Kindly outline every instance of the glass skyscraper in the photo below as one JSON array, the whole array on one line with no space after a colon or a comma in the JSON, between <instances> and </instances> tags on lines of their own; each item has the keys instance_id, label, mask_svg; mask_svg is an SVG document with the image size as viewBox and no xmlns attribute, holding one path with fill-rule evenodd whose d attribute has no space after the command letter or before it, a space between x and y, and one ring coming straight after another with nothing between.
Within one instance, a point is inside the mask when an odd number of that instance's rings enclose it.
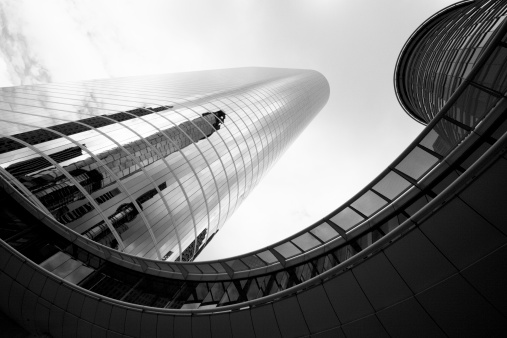
<instances>
[{"instance_id":1,"label":"glass skyscraper","mask_svg":"<svg viewBox=\"0 0 507 338\"><path fill-rule=\"evenodd\" d=\"M68 83L2 88L0 94L2 112L0 147L0 164L2 177L48 215L74 231L102 244L133 255L155 259L189 261L223 225L278 158L325 104L329 95L329 87L325 78L316 71L263 68L242 68Z\"/></svg>"}]
</instances>

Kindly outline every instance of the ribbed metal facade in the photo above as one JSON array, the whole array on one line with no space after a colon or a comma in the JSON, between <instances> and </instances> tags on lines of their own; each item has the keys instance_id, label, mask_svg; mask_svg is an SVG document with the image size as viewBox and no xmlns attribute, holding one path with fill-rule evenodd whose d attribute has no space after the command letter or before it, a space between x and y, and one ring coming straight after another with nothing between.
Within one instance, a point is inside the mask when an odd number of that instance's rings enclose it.
<instances>
[{"instance_id":1,"label":"ribbed metal facade","mask_svg":"<svg viewBox=\"0 0 507 338\"><path fill-rule=\"evenodd\" d=\"M473 68L495 30L500 26L507 16L507 9L504 1L463 1L450 6L436 14L422 25L411 37L406 44L398 62L395 81L400 102L407 112L418 121L426 123L432 120L437 112L441 110L450 97L465 79ZM467 124L471 123L472 116L459 117L460 122ZM461 103L461 109L470 103L463 99ZM481 104L483 100L476 100L476 104Z\"/></svg>"},{"instance_id":2,"label":"ribbed metal facade","mask_svg":"<svg viewBox=\"0 0 507 338\"><path fill-rule=\"evenodd\" d=\"M55 84L50 84L2 88L0 92L0 164L3 177L48 214L71 229L93 240L126 253L146 258L188 261L225 222L284 151L327 102L330 90L326 79L316 71L263 68L232 69Z\"/></svg>"}]
</instances>

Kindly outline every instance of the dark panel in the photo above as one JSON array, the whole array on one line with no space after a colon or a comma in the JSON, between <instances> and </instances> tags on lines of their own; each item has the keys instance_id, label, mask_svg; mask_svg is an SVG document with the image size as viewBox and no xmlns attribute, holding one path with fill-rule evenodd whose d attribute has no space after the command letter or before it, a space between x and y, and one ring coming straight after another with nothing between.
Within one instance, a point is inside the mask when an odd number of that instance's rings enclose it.
<instances>
[{"instance_id":1,"label":"dark panel","mask_svg":"<svg viewBox=\"0 0 507 338\"><path fill-rule=\"evenodd\" d=\"M79 317L81 314L83 304L85 297L81 294L79 292L73 291L69 299L69 301L67 307L67 311L74 315Z\"/></svg>"},{"instance_id":2,"label":"dark panel","mask_svg":"<svg viewBox=\"0 0 507 338\"><path fill-rule=\"evenodd\" d=\"M92 334L94 338L107 338L107 330L106 330L103 328L96 325L93 325L92 328Z\"/></svg>"},{"instance_id":3,"label":"dark panel","mask_svg":"<svg viewBox=\"0 0 507 338\"><path fill-rule=\"evenodd\" d=\"M85 320L89 322L94 322L94 318L97 305L98 307L98 302L97 300L90 297L86 297L83 303L81 315L81 317Z\"/></svg>"},{"instance_id":4,"label":"dark panel","mask_svg":"<svg viewBox=\"0 0 507 338\"><path fill-rule=\"evenodd\" d=\"M37 271L35 271L35 272L32 276L31 281L30 279L29 289L33 291L35 294L40 295L42 292L42 290L46 281L47 277L45 276L41 273Z\"/></svg>"},{"instance_id":5,"label":"dark panel","mask_svg":"<svg viewBox=\"0 0 507 338\"><path fill-rule=\"evenodd\" d=\"M47 278L46 283L45 281L44 287L42 291L41 296L50 303L53 303L59 284L56 282L51 278Z\"/></svg>"},{"instance_id":6,"label":"dark panel","mask_svg":"<svg viewBox=\"0 0 507 338\"><path fill-rule=\"evenodd\" d=\"M192 337L191 328L191 320L190 316L175 316L174 319L174 337L181 338L190 338Z\"/></svg>"},{"instance_id":7,"label":"dark panel","mask_svg":"<svg viewBox=\"0 0 507 338\"><path fill-rule=\"evenodd\" d=\"M367 317L349 324L342 326L342 328L347 338L362 338L367 337L384 338L382 337L388 338L388 335L378 320L374 315L372 315Z\"/></svg>"},{"instance_id":8,"label":"dark panel","mask_svg":"<svg viewBox=\"0 0 507 338\"><path fill-rule=\"evenodd\" d=\"M481 217L460 200L455 198L446 205L419 227L441 251L459 268L464 268L501 245L506 240L504 235L494 228Z\"/></svg>"},{"instance_id":9,"label":"dark panel","mask_svg":"<svg viewBox=\"0 0 507 338\"><path fill-rule=\"evenodd\" d=\"M307 324L311 332L318 332L331 329L332 328L341 325L331 305L323 287L320 285L298 294L297 296Z\"/></svg>"},{"instance_id":10,"label":"dark panel","mask_svg":"<svg viewBox=\"0 0 507 338\"><path fill-rule=\"evenodd\" d=\"M64 311L54 306L51 306L50 310L49 323L49 332L51 336L56 338L63 337L62 331L63 325L63 323Z\"/></svg>"},{"instance_id":11,"label":"dark panel","mask_svg":"<svg viewBox=\"0 0 507 338\"><path fill-rule=\"evenodd\" d=\"M311 335L312 338L346 338L346 337L341 328L341 327L333 329L327 331Z\"/></svg>"},{"instance_id":12,"label":"dark panel","mask_svg":"<svg viewBox=\"0 0 507 338\"><path fill-rule=\"evenodd\" d=\"M23 326L26 330L30 331L34 331L36 327L34 319L36 315L35 311L38 299L38 297L27 289L24 294L22 308L22 312Z\"/></svg>"},{"instance_id":13,"label":"dark panel","mask_svg":"<svg viewBox=\"0 0 507 338\"><path fill-rule=\"evenodd\" d=\"M124 308L118 306L114 306L112 309L108 328L110 330L121 333L124 333L125 325L125 322L127 310Z\"/></svg>"},{"instance_id":14,"label":"dark panel","mask_svg":"<svg viewBox=\"0 0 507 338\"><path fill-rule=\"evenodd\" d=\"M208 315L203 315L201 316L192 316L192 336L195 338L207 337L212 338L211 333L210 320Z\"/></svg>"},{"instance_id":15,"label":"dark panel","mask_svg":"<svg viewBox=\"0 0 507 338\"><path fill-rule=\"evenodd\" d=\"M227 338L232 337L232 333L230 321L228 312L224 314L219 314L210 316L211 327L212 337L215 338Z\"/></svg>"},{"instance_id":16,"label":"dark panel","mask_svg":"<svg viewBox=\"0 0 507 338\"><path fill-rule=\"evenodd\" d=\"M355 267L353 271L363 290L375 309L378 310L411 296L412 293L389 262L383 252L377 254Z\"/></svg>"},{"instance_id":17,"label":"dark panel","mask_svg":"<svg viewBox=\"0 0 507 338\"><path fill-rule=\"evenodd\" d=\"M341 323L345 323L364 316L373 312L373 309L366 298L363 292L360 288L354 277L350 271L348 271L325 283L324 282L324 287L334 309Z\"/></svg>"},{"instance_id":18,"label":"dark panel","mask_svg":"<svg viewBox=\"0 0 507 338\"><path fill-rule=\"evenodd\" d=\"M22 300L26 289L18 283L14 281L10 287L9 298L9 312L11 317L20 322L22 321Z\"/></svg>"},{"instance_id":19,"label":"dark panel","mask_svg":"<svg viewBox=\"0 0 507 338\"><path fill-rule=\"evenodd\" d=\"M92 324L88 322L81 319L78 320L77 331L79 332L80 338L95 338L92 334Z\"/></svg>"},{"instance_id":20,"label":"dark panel","mask_svg":"<svg viewBox=\"0 0 507 338\"><path fill-rule=\"evenodd\" d=\"M113 331L107 330L107 338L124 338L125 336L120 334Z\"/></svg>"},{"instance_id":21,"label":"dark panel","mask_svg":"<svg viewBox=\"0 0 507 338\"><path fill-rule=\"evenodd\" d=\"M156 314L143 312L141 322L141 333L143 336L150 337L156 337L157 331L157 316Z\"/></svg>"},{"instance_id":22,"label":"dark panel","mask_svg":"<svg viewBox=\"0 0 507 338\"><path fill-rule=\"evenodd\" d=\"M385 249L385 254L409 286L415 292L419 292L458 271L449 262L420 231L418 228L414 230Z\"/></svg>"},{"instance_id":23,"label":"dark panel","mask_svg":"<svg viewBox=\"0 0 507 338\"><path fill-rule=\"evenodd\" d=\"M252 320L256 336L259 337L281 337L278 325L276 321L275 316L273 309L271 305L265 305L251 309Z\"/></svg>"},{"instance_id":24,"label":"dark panel","mask_svg":"<svg viewBox=\"0 0 507 338\"><path fill-rule=\"evenodd\" d=\"M126 314L125 327L125 333L129 335L135 336L139 336L140 334L140 329L141 317L142 313L143 312L130 309L128 309Z\"/></svg>"},{"instance_id":25,"label":"dark panel","mask_svg":"<svg viewBox=\"0 0 507 338\"><path fill-rule=\"evenodd\" d=\"M78 318L75 316L67 312L66 311L64 316L63 331L63 337L71 337L76 336L78 323Z\"/></svg>"},{"instance_id":26,"label":"dark panel","mask_svg":"<svg viewBox=\"0 0 507 338\"><path fill-rule=\"evenodd\" d=\"M112 310L112 305L102 302L98 302L98 304L95 313L95 319L93 323L102 327L107 328L109 327L109 322Z\"/></svg>"},{"instance_id":27,"label":"dark panel","mask_svg":"<svg viewBox=\"0 0 507 338\"><path fill-rule=\"evenodd\" d=\"M499 250L477 262L477 263L463 271L462 274L478 291L483 296L489 300L492 304L507 317L507 247L504 247Z\"/></svg>"},{"instance_id":28,"label":"dark panel","mask_svg":"<svg viewBox=\"0 0 507 338\"><path fill-rule=\"evenodd\" d=\"M307 326L296 297L290 297L283 300L275 302L273 305L273 308L275 312L277 322L283 337L294 337L303 335L307 335L310 333Z\"/></svg>"},{"instance_id":29,"label":"dark panel","mask_svg":"<svg viewBox=\"0 0 507 338\"><path fill-rule=\"evenodd\" d=\"M5 313L9 313L8 301L10 292L10 290L12 283L12 279L0 270L0 310Z\"/></svg>"},{"instance_id":30,"label":"dark panel","mask_svg":"<svg viewBox=\"0 0 507 338\"><path fill-rule=\"evenodd\" d=\"M505 333L505 326L498 326L505 321L495 309L489 304L460 276L456 275L417 296L421 304L442 329L449 335L455 337L490 337L496 335L502 336L501 333Z\"/></svg>"},{"instance_id":31,"label":"dark panel","mask_svg":"<svg viewBox=\"0 0 507 338\"><path fill-rule=\"evenodd\" d=\"M3 271L9 260L12 254L2 247L0 247L0 271Z\"/></svg>"},{"instance_id":32,"label":"dark panel","mask_svg":"<svg viewBox=\"0 0 507 338\"><path fill-rule=\"evenodd\" d=\"M392 338L398 337L402 338L407 337L419 337L423 338L430 337L445 337L445 335L427 314L414 298L409 299L377 313L377 317L382 323L384 327Z\"/></svg>"},{"instance_id":33,"label":"dark panel","mask_svg":"<svg viewBox=\"0 0 507 338\"><path fill-rule=\"evenodd\" d=\"M250 311L244 310L245 311L231 312L230 315L230 320L233 337L243 338L241 337L255 338L255 335L252 322L250 315Z\"/></svg>"},{"instance_id":34,"label":"dark panel","mask_svg":"<svg viewBox=\"0 0 507 338\"><path fill-rule=\"evenodd\" d=\"M500 158L497 162L460 194L460 197L476 211L506 234L507 234L507 208L498 206L507 206L507 161Z\"/></svg>"},{"instance_id":35,"label":"dark panel","mask_svg":"<svg viewBox=\"0 0 507 338\"><path fill-rule=\"evenodd\" d=\"M27 264L22 264L22 265L18 272L16 276L16 281L17 279L18 283L26 287L29 285L31 279L34 272L33 268Z\"/></svg>"},{"instance_id":36,"label":"dark panel","mask_svg":"<svg viewBox=\"0 0 507 338\"><path fill-rule=\"evenodd\" d=\"M35 316L36 325L42 333L43 332L48 332L49 330L49 323L50 311L48 307L44 306L39 302L36 307L36 318Z\"/></svg>"},{"instance_id":37,"label":"dark panel","mask_svg":"<svg viewBox=\"0 0 507 338\"><path fill-rule=\"evenodd\" d=\"M173 316L161 315L157 315L158 318L157 323L157 337L172 337L173 335Z\"/></svg>"},{"instance_id":38,"label":"dark panel","mask_svg":"<svg viewBox=\"0 0 507 338\"><path fill-rule=\"evenodd\" d=\"M72 291L67 287L66 288L65 284L61 284L59 288L58 289L54 302L55 305L62 309L66 309L67 307L68 301L70 297Z\"/></svg>"}]
</instances>

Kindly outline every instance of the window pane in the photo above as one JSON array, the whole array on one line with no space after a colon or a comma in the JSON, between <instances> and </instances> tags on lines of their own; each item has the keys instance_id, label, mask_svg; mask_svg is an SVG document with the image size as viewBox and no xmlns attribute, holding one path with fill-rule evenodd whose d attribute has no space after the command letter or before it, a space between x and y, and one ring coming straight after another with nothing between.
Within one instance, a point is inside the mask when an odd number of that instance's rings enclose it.
<instances>
[{"instance_id":1,"label":"window pane","mask_svg":"<svg viewBox=\"0 0 507 338\"><path fill-rule=\"evenodd\" d=\"M201 264L197 265L198 269L202 271L204 273L212 273L212 274L216 272L210 265L204 264Z\"/></svg>"},{"instance_id":2,"label":"window pane","mask_svg":"<svg viewBox=\"0 0 507 338\"><path fill-rule=\"evenodd\" d=\"M251 268L256 268L266 266L266 263L265 263L255 255L251 255L253 256L249 256L241 258L241 259L243 262L244 263Z\"/></svg>"},{"instance_id":3,"label":"window pane","mask_svg":"<svg viewBox=\"0 0 507 338\"><path fill-rule=\"evenodd\" d=\"M321 244L317 239L310 234L306 233L292 240L293 244L294 243L300 248L306 251L318 246Z\"/></svg>"},{"instance_id":4,"label":"window pane","mask_svg":"<svg viewBox=\"0 0 507 338\"><path fill-rule=\"evenodd\" d=\"M331 239L336 237L339 235L331 226L326 223L323 223L318 226L310 231L310 232L321 240L321 241L326 242Z\"/></svg>"},{"instance_id":5,"label":"window pane","mask_svg":"<svg viewBox=\"0 0 507 338\"><path fill-rule=\"evenodd\" d=\"M479 83L487 87L498 91L504 93L507 89L507 79L506 75L507 71L507 64L504 62L507 58L507 48L498 47L492 55L481 70L477 75L475 80Z\"/></svg>"},{"instance_id":6,"label":"window pane","mask_svg":"<svg viewBox=\"0 0 507 338\"><path fill-rule=\"evenodd\" d=\"M221 273L225 272L225 270L220 263L213 263L209 264L218 272Z\"/></svg>"},{"instance_id":7,"label":"window pane","mask_svg":"<svg viewBox=\"0 0 507 338\"><path fill-rule=\"evenodd\" d=\"M470 85L460 96L455 103L449 110L446 115L470 127L475 126L480 119L495 105L498 100L499 99L487 93L476 87Z\"/></svg>"},{"instance_id":8,"label":"window pane","mask_svg":"<svg viewBox=\"0 0 507 338\"><path fill-rule=\"evenodd\" d=\"M229 261L225 263L230 266L234 271L239 271L246 270L249 268L239 260L237 259L238 260Z\"/></svg>"},{"instance_id":9,"label":"window pane","mask_svg":"<svg viewBox=\"0 0 507 338\"><path fill-rule=\"evenodd\" d=\"M267 263L270 264L278 261L274 255L269 251L263 251L265 252L258 253L257 256Z\"/></svg>"},{"instance_id":10,"label":"window pane","mask_svg":"<svg viewBox=\"0 0 507 338\"><path fill-rule=\"evenodd\" d=\"M420 143L423 146L443 156L445 156L454 148L458 141L458 140L462 138L466 132L454 124L446 120L442 119L441 121L436 124L433 128L423 139Z\"/></svg>"},{"instance_id":11,"label":"window pane","mask_svg":"<svg viewBox=\"0 0 507 338\"><path fill-rule=\"evenodd\" d=\"M396 198L403 191L410 186L410 182L409 182L402 177L396 173L391 171L373 187L374 190L380 193L388 198L392 200Z\"/></svg>"},{"instance_id":12,"label":"window pane","mask_svg":"<svg viewBox=\"0 0 507 338\"><path fill-rule=\"evenodd\" d=\"M417 180L431 168L434 164L438 162L437 158L425 151L420 148L416 147L396 166L396 170L397 169L411 177Z\"/></svg>"},{"instance_id":13,"label":"window pane","mask_svg":"<svg viewBox=\"0 0 507 338\"><path fill-rule=\"evenodd\" d=\"M276 251L280 253L283 257L288 258L296 255L301 253L301 252L295 245L290 242L286 242L274 248Z\"/></svg>"},{"instance_id":14,"label":"window pane","mask_svg":"<svg viewBox=\"0 0 507 338\"><path fill-rule=\"evenodd\" d=\"M352 207L353 207L365 215L369 216L379 209L388 203L383 199L371 191L368 191L364 194L353 203L352 202Z\"/></svg>"},{"instance_id":15,"label":"window pane","mask_svg":"<svg viewBox=\"0 0 507 338\"><path fill-rule=\"evenodd\" d=\"M363 220L363 218L351 209L347 207L336 215L331 218L331 222L332 221L345 230L347 230L358 223Z\"/></svg>"}]
</instances>

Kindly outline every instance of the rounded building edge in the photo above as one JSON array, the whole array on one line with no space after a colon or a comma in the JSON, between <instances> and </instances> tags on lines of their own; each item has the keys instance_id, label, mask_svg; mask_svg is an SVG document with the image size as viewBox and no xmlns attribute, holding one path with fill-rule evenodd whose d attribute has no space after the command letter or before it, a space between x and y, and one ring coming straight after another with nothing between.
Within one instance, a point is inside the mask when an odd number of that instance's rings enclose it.
<instances>
[{"instance_id":1,"label":"rounded building edge","mask_svg":"<svg viewBox=\"0 0 507 338\"><path fill-rule=\"evenodd\" d=\"M395 67L393 78L394 89L398 102L406 113L413 119L421 124L426 125L428 122L423 119L412 106L406 96L407 89L404 84L405 70L414 49L426 35L429 30L445 16L456 10L475 2L475 0L464 0L448 6L439 11L423 22L409 37L402 48L398 56Z\"/></svg>"}]
</instances>

